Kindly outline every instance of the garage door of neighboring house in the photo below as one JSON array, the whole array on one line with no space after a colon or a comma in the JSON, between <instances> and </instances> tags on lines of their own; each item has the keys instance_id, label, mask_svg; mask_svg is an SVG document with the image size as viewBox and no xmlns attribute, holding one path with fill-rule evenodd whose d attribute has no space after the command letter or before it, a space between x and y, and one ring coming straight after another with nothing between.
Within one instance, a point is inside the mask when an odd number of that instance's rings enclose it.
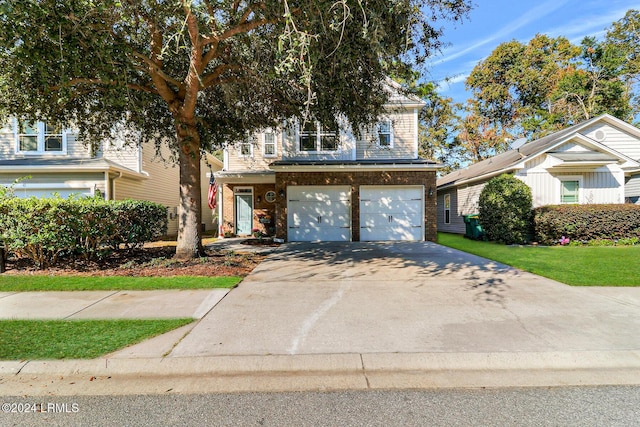
<instances>
[{"instance_id":1,"label":"garage door of neighboring house","mask_svg":"<svg viewBox=\"0 0 640 427\"><path fill-rule=\"evenodd\" d=\"M349 186L289 186L287 190L288 224L288 241L351 241L351 208L350 201L351 195Z\"/></svg>"},{"instance_id":2,"label":"garage door of neighboring house","mask_svg":"<svg viewBox=\"0 0 640 427\"><path fill-rule=\"evenodd\" d=\"M72 195L79 196L92 196L93 192L91 188L77 187L72 188L64 186L45 186L41 187L37 186L15 186L13 190L14 194L18 197L22 197L27 198L27 197L48 198L57 195L63 198L67 198Z\"/></svg>"},{"instance_id":3,"label":"garage door of neighboring house","mask_svg":"<svg viewBox=\"0 0 640 427\"><path fill-rule=\"evenodd\" d=\"M379 241L396 240L419 241L424 240L424 188L420 186L360 186L360 241Z\"/></svg>"}]
</instances>

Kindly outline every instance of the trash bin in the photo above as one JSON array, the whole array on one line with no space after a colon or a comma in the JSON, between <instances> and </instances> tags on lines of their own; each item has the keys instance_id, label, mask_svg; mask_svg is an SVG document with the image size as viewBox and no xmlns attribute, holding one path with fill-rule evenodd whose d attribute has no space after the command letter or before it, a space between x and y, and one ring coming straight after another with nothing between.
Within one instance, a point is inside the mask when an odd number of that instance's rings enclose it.
<instances>
[{"instance_id":1,"label":"trash bin","mask_svg":"<svg viewBox=\"0 0 640 427\"><path fill-rule=\"evenodd\" d=\"M464 215L463 218L466 228L465 237L476 240L478 240L482 238L484 234L481 226L479 222L479 214L471 214L469 215Z\"/></svg>"}]
</instances>

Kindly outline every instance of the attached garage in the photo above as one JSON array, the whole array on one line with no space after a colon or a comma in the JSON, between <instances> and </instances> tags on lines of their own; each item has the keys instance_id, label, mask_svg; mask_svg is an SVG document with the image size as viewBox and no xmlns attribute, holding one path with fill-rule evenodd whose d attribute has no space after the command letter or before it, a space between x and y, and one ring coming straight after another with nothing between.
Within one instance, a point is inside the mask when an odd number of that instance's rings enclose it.
<instances>
[{"instance_id":1,"label":"attached garage","mask_svg":"<svg viewBox=\"0 0 640 427\"><path fill-rule=\"evenodd\" d=\"M360 241L386 241L393 240L420 241L424 240L424 186L360 186Z\"/></svg>"},{"instance_id":2,"label":"attached garage","mask_svg":"<svg viewBox=\"0 0 640 427\"><path fill-rule=\"evenodd\" d=\"M287 221L288 226L287 237L289 241L351 241L351 195L349 186L287 186L287 206L288 210Z\"/></svg>"}]
</instances>

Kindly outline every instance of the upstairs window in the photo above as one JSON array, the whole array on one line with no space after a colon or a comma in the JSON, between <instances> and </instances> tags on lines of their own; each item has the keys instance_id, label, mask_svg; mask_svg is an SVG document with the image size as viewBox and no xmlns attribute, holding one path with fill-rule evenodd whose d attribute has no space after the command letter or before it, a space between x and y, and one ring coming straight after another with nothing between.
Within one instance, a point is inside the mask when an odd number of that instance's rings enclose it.
<instances>
[{"instance_id":1,"label":"upstairs window","mask_svg":"<svg viewBox=\"0 0 640 427\"><path fill-rule=\"evenodd\" d=\"M238 153L240 157L253 157L253 146L254 138L253 136L249 136L239 143L239 153Z\"/></svg>"},{"instance_id":2,"label":"upstairs window","mask_svg":"<svg viewBox=\"0 0 640 427\"><path fill-rule=\"evenodd\" d=\"M393 131L392 124L390 120L385 120L379 122L376 127L377 129L377 142L379 147L389 148L393 147Z\"/></svg>"},{"instance_id":3,"label":"upstairs window","mask_svg":"<svg viewBox=\"0 0 640 427\"><path fill-rule=\"evenodd\" d=\"M15 134L16 136L16 150L18 153L31 154L63 154L66 150L66 135L61 126L45 122L21 122L16 124Z\"/></svg>"},{"instance_id":4,"label":"upstairs window","mask_svg":"<svg viewBox=\"0 0 640 427\"><path fill-rule=\"evenodd\" d=\"M276 135L272 132L265 132L263 135L263 157L276 157L277 155Z\"/></svg>"},{"instance_id":5,"label":"upstairs window","mask_svg":"<svg viewBox=\"0 0 640 427\"><path fill-rule=\"evenodd\" d=\"M336 131L325 129L317 123L307 123L300 132L299 139L299 152L328 152L337 151L339 147L339 133Z\"/></svg>"}]
</instances>

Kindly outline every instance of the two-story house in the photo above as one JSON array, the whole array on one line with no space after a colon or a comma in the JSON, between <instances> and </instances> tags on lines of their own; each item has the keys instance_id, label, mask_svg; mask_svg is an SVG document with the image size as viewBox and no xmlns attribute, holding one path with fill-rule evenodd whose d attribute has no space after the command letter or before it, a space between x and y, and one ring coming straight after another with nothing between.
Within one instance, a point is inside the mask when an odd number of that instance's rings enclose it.
<instances>
[{"instance_id":1,"label":"two-story house","mask_svg":"<svg viewBox=\"0 0 640 427\"><path fill-rule=\"evenodd\" d=\"M73 194L94 196L101 195L107 200L135 199L152 201L166 206L169 221L168 235L176 235L178 229L177 208L179 200L179 168L172 162L168 147L162 146L159 154L153 143L140 146L128 146L117 140L102 143L97 150L92 150L76 138L74 130L51 126L45 122L19 124L14 118L0 127L0 185L9 186L19 180L13 187L14 194L20 197L46 197L55 194L65 198ZM215 170L221 169L222 163L208 155L203 161L201 174L203 209L202 221L209 230L213 227L212 211L207 206L207 195L209 164Z\"/></svg>"},{"instance_id":2,"label":"two-story house","mask_svg":"<svg viewBox=\"0 0 640 427\"><path fill-rule=\"evenodd\" d=\"M423 104L421 100L394 93L386 107L386 113L367 129L356 132L345 122L336 129L327 129L316 123L301 124L293 119L276 129L266 129L240 142L227 145L224 154L224 169L214 175L220 187L218 207L222 230L238 235L248 235L257 230L290 241L337 241L436 240L436 163L418 157L418 113Z\"/></svg>"}]
</instances>

